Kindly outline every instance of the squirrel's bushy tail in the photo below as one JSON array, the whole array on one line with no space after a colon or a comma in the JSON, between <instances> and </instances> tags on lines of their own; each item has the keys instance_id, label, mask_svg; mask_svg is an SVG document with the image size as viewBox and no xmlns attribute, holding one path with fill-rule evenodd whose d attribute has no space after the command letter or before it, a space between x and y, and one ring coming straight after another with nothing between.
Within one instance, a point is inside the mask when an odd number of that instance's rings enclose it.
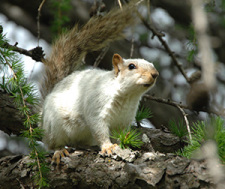
<instances>
[{"instance_id":1,"label":"squirrel's bushy tail","mask_svg":"<svg viewBox=\"0 0 225 189\"><path fill-rule=\"evenodd\" d=\"M79 30L76 25L73 29L66 33L61 35L59 39L55 43L52 48L51 56L43 61L45 65L46 69L46 77L44 83L43 89L41 91L43 99L51 91L55 84L71 73L79 67L83 59L87 52L94 51L98 50L104 47L109 43L121 37L124 29L128 26L134 23L134 18L132 14L133 10L133 6L127 6L122 8L124 10L116 9L112 10L104 16L100 17L93 17L89 20L87 24L85 25Z\"/></svg>"}]
</instances>

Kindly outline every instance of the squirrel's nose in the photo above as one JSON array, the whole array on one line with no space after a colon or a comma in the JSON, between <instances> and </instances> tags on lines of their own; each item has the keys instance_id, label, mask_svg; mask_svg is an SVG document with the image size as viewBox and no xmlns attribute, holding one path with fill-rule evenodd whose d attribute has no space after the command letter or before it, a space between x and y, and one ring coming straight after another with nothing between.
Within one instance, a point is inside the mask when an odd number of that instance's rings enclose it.
<instances>
[{"instance_id":1,"label":"squirrel's nose","mask_svg":"<svg viewBox=\"0 0 225 189\"><path fill-rule=\"evenodd\" d=\"M159 73L157 72L153 72L155 73L151 73L152 77L155 79L158 77Z\"/></svg>"}]
</instances>

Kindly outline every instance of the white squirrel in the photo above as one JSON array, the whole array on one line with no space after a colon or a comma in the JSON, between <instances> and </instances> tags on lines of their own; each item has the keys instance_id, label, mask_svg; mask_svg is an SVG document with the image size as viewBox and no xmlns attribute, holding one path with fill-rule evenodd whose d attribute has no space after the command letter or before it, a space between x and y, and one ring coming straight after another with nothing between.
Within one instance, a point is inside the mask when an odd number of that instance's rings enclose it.
<instances>
[{"instance_id":1,"label":"white squirrel","mask_svg":"<svg viewBox=\"0 0 225 189\"><path fill-rule=\"evenodd\" d=\"M74 147L79 146L91 146L96 145L100 147L102 153L110 155L116 146L110 142L110 131L120 128L126 128L131 124L135 117L142 95L150 89L154 85L159 74L153 64L141 59L124 59L118 54L114 54L112 61L114 69L111 71L96 69L89 69L81 71L75 71L82 59L88 51L96 50L101 48L118 37L125 27L133 23L132 10L126 7L122 10L114 10L102 17L92 18L82 29L78 31L77 27L60 37L53 47L52 55L47 59L43 61L46 66L47 77L46 82L42 90L44 98L42 113L42 121L41 125L44 130L44 141L50 149L56 150L53 157L58 165L60 156L64 153L68 155L67 151L63 149L66 145Z\"/></svg>"}]
</instances>

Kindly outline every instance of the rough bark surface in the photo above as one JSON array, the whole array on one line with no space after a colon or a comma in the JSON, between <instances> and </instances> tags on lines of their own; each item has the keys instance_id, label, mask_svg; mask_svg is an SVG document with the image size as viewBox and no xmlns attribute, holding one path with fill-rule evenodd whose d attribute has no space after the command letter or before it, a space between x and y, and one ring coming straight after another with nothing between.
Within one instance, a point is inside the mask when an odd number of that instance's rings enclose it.
<instances>
[{"instance_id":1,"label":"rough bark surface","mask_svg":"<svg viewBox=\"0 0 225 189\"><path fill-rule=\"evenodd\" d=\"M143 128L143 127L139 129L143 134L144 135L146 135L149 140L148 142L143 139L143 135L142 137L142 141L146 143L144 147L146 147L145 151L153 151L151 150L158 151L164 153L173 153L184 147L184 142L181 141L181 139L170 132L168 131L170 130L164 131L160 129L155 129Z\"/></svg>"},{"instance_id":2,"label":"rough bark surface","mask_svg":"<svg viewBox=\"0 0 225 189\"><path fill-rule=\"evenodd\" d=\"M51 170L48 175L50 182L50 188L131 188L133 189L138 188L214 188L214 186L209 175L205 161L188 160L188 159L170 154L155 153L151 152L143 153L137 151L133 152L129 150L125 150L117 149L117 154L110 157L103 157L94 151L75 151L68 157L62 158L62 162L58 170L55 165L51 165ZM30 188L35 187L32 177L34 172L29 165L30 160L28 156L8 156L0 159L0 188ZM51 156L46 159L50 165L51 160Z\"/></svg>"},{"instance_id":3,"label":"rough bark surface","mask_svg":"<svg viewBox=\"0 0 225 189\"><path fill-rule=\"evenodd\" d=\"M14 100L14 99L10 97L10 95L1 91L0 92L0 130L1 130L8 134L20 134L21 130L25 129L24 128L22 119L21 115L15 105Z\"/></svg>"}]
</instances>

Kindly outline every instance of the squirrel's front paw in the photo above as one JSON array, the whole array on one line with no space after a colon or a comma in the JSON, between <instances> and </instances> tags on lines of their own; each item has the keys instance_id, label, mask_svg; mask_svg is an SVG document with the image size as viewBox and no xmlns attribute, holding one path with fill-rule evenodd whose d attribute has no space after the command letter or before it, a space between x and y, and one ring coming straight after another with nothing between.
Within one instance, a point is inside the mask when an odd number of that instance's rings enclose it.
<instances>
[{"instance_id":1,"label":"squirrel's front paw","mask_svg":"<svg viewBox=\"0 0 225 189\"><path fill-rule=\"evenodd\" d=\"M61 158L67 156L69 156L69 152L65 149L61 149L63 150L57 150L55 151L53 156L52 159L52 163L58 164L56 165L59 166Z\"/></svg>"},{"instance_id":2,"label":"squirrel's front paw","mask_svg":"<svg viewBox=\"0 0 225 189\"><path fill-rule=\"evenodd\" d=\"M104 144L102 145L100 154L104 156L106 155L111 156L112 155L114 150L119 147L118 146L117 144L107 143L108 144Z\"/></svg>"}]
</instances>

